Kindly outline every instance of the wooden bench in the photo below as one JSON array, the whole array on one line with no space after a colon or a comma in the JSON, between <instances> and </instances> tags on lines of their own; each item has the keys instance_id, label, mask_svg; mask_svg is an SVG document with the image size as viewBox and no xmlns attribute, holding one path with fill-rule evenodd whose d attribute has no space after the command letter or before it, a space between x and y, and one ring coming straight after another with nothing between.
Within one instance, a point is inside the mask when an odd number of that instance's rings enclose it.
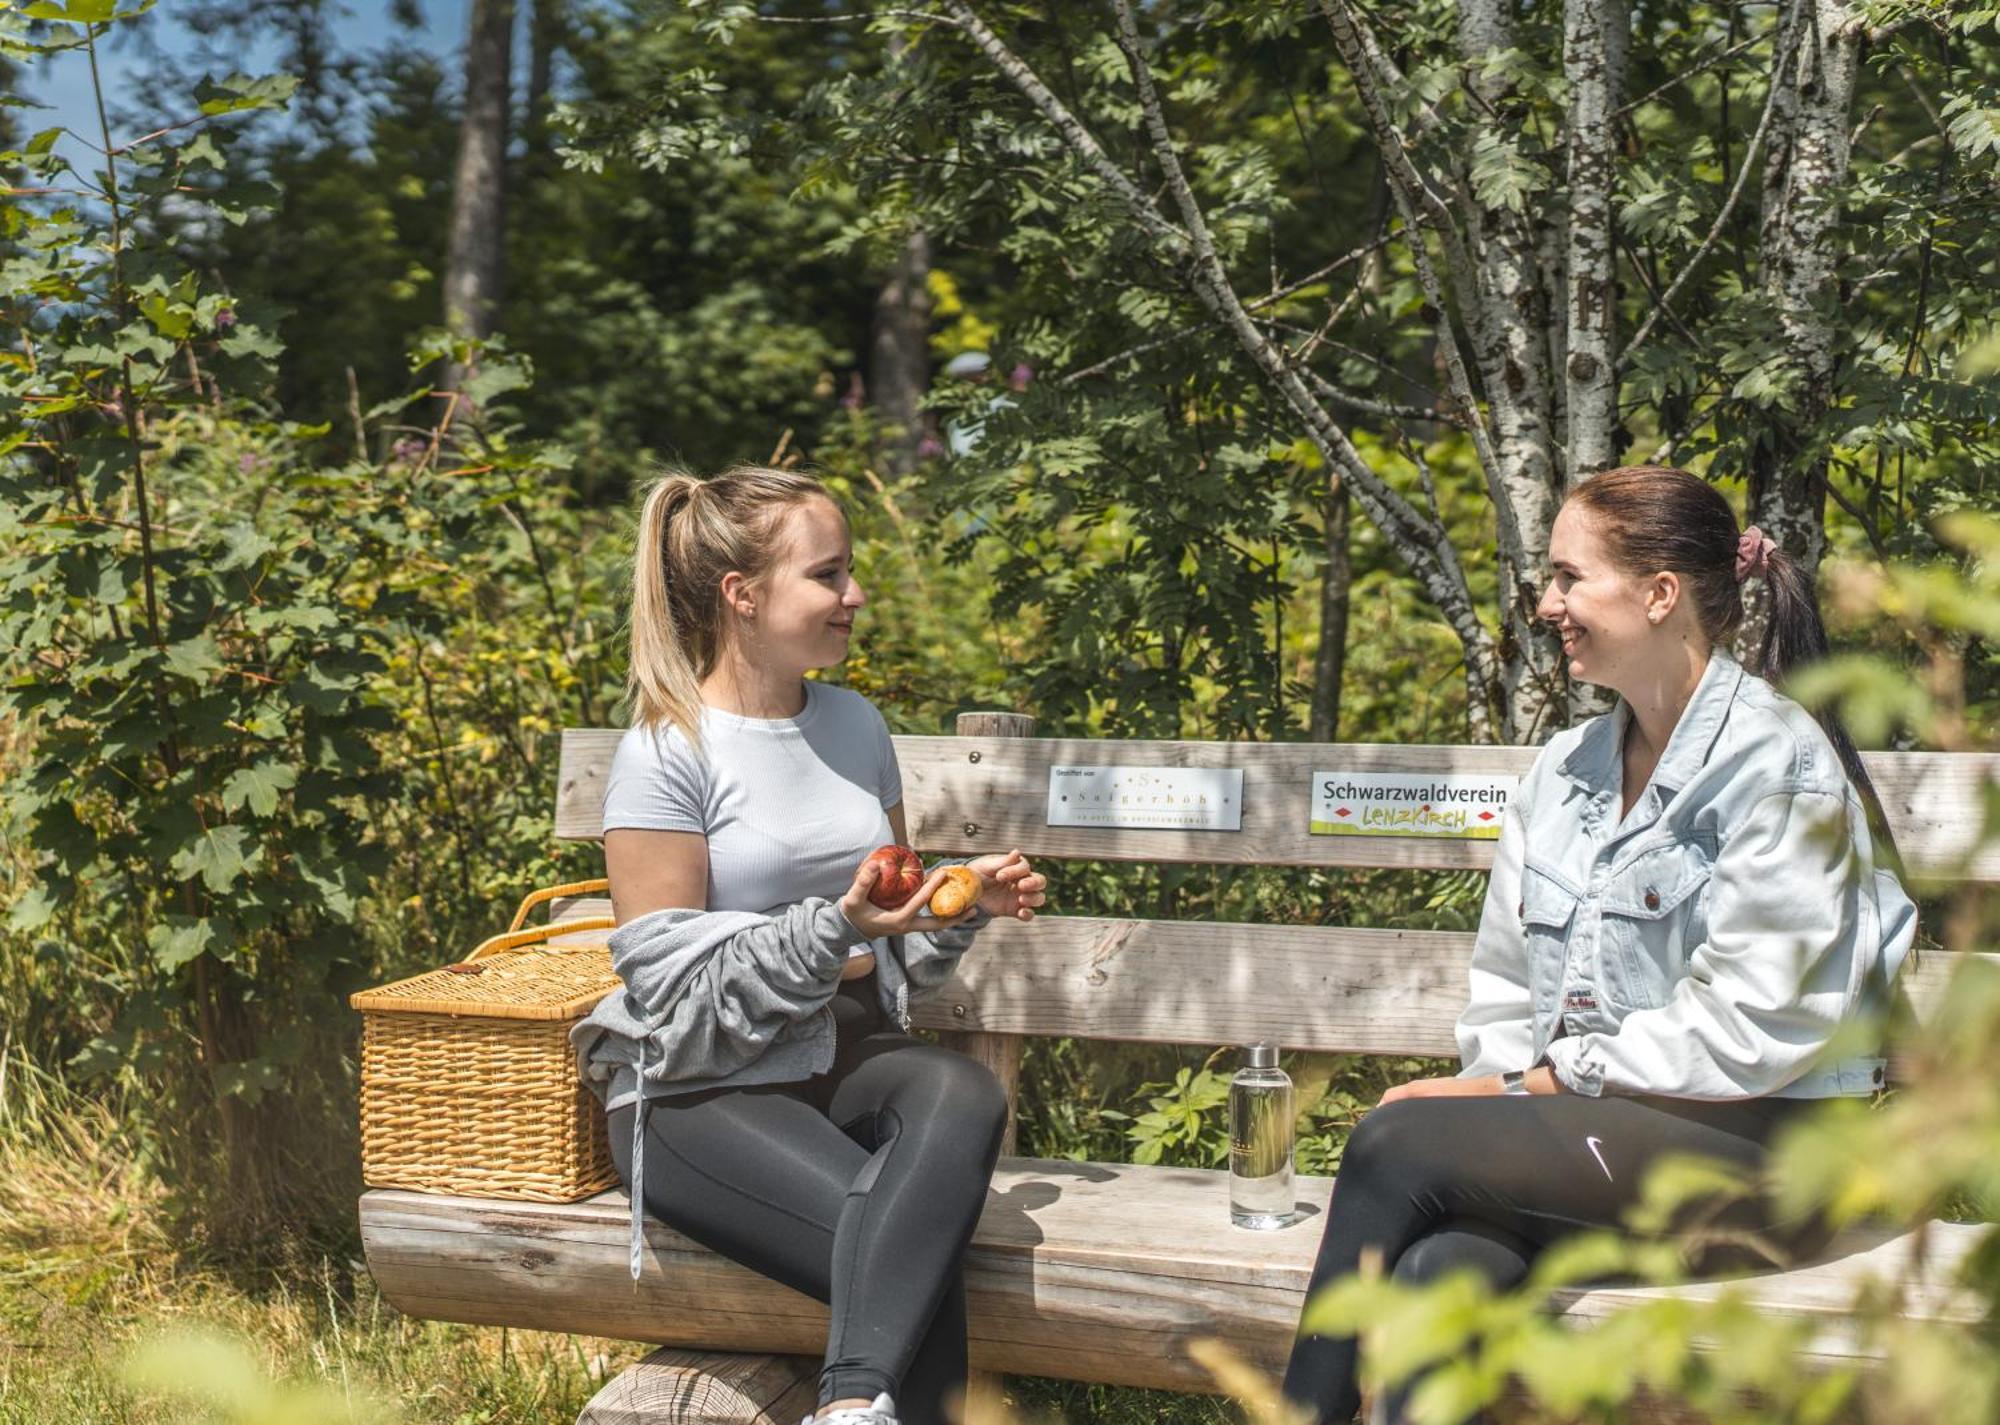
<instances>
[{"instance_id":1,"label":"wooden bench","mask_svg":"<svg viewBox=\"0 0 2000 1425\"><path fill-rule=\"evenodd\" d=\"M1078 917L1059 914L989 926L946 990L912 1008L917 1022L994 1068L1014 1097L1022 1040L1030 1035L1206 1046L1271 1040L1293 1051L1452 1057L1473 936L1455 932ZM972 1361L976 1369L1201 1393L1217 1387L1184 1349L1193 1337L1216 1337L1269 1370L1282 1367L1334 1181L1302 1179L1303 1216L1285 1230L1253 1233L1230 1226L1222 1172L1003 1157L968 1258ZM362 1197L360 1216L369 1267L387 1300L413 1316L616 1337L678 1347L604 1393L584 1421L777 1420L793 1425L826 1328L824 1308L649 1222L647 1269L635 1285L626 1271L626 1198L615 1191L578 1204L539 1205L376 1189ZM1315 771L1525 774L1535 748L1338 744L1252 744L1032 739L1032 720L1013 714L965 714L954 737L897 737L913 845L936 854L1019 848L1038 858L1312 867L1486 869L1492 841L1308 833L1309 780ZM1864 1276L1915 1274L1907 1310L1931 1319L1976 1320L1977 1306L1954 1295L1953 1270L1985 1228L1933 1224L1919 1253L1914 1235L1857 1230L1815 1264L1738 1283L1765 1311L1820 1321L1809 1353L1829 1363L1863 1352L1842 1318ZM1237 832L1050 827L1045 816L1052 765L1241 768L1241 829ZM2000 757L1886 753L1867 757L1904 855L1917 871L2000 881L2000 847L1966 858L1983 786L2000 780ZM556 819L558 837L596 840L615 729L565 733ZM1565 1292L1550 1308L1570 1321L1596 1320L1662 1289L1614 1286ZM1944 985L1951 956L1928 956L1909 984L1920 1013ZM793 1364L689 1355L691 1351L797 1353ZM563 918L605 913L601 900L562 907ZM1062 869L1052 865L1052 906L1063 906Z\"/></svg>"}]
</instances>

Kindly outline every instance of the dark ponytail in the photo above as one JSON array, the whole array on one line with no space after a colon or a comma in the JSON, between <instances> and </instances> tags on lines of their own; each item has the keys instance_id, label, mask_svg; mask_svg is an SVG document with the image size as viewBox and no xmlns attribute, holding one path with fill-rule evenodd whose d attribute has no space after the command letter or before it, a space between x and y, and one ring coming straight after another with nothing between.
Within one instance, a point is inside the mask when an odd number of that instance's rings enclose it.
<instances>
[{"instance_id":1,"label":"dark ponytail","mask_svg":"<svg viewBox=\"0 0 2000 1425\"><path fill-rule=\"evenodd\" d=\"M1764 557L1762 572L1768 595L1767 621L1759 652L1759 675L1779 686L1797 670L1828 657L1829 643L1812 581L1798 562L1776 547ZM1862 796L1873 837L1881 852L1876 859L1901 871L1901 862L1878 795L1852 739L1836 712L1829 706L1815 714L1850 779Z\"/></svg>"},{"instance_id":2,"label":"dark ponytail","mask_svg":"<svg viewBox=\"0 0 2000 1425\"><path fill-rule=\"evenodd\" d=\"M1829 645L1812 580L1797 561L1752 529L1739 533L1729 503L1712 485L1685 471L1669 467L1644 465L1618 468L1589 478L1574 488L1565 501L1589 512L1616 563L1633 573L1672 572L1680 576L1703 631L1714 645L1728 646L1743 621L1741 583L1745 576L1762 576L1770 596L1766 627L1754 672L1779 685L1803 667L1827 657ZM1814 713L1861 798L1881 863L1900 870L1900 859L1878 795L1852 739L1831 707Z\"/></svg>"}]
</instances>

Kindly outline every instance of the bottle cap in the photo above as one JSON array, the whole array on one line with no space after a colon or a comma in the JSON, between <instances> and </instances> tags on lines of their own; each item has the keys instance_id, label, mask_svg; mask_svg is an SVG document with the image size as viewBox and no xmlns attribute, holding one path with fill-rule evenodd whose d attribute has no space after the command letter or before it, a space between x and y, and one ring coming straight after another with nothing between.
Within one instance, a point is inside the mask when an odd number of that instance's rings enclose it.
<instances>
[{"instance_id":1,"label":"bottle cap","mask_svg":"<svg viewBox=\"0 0 2000 1425\"><path fill-rule=\"evenodd\" d=\"M1267 1043L1259 1043L1247 1047L1247 1067L1265 1069L1279 1067L1279 1052L1277 1046Z\"/></svg>"}]
</instances>

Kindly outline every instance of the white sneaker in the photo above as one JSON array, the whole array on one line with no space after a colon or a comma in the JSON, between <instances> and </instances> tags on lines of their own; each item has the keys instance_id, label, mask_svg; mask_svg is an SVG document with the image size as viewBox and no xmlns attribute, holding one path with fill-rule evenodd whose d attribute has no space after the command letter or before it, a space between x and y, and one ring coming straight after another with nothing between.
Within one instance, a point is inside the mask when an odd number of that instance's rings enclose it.
<instances>
[{"instance_id":1,"label":"white sneaker","mask_svg":"<svg viewBox=\"0 0 2000 1425\"><path fill-rule=\"evenodd\" d=\"M801 1425L898 1425L893 1399L886 1393L881 1393L867 1408L844 1407L823 1415L807 1416Z\"/></svg>"}]
</instances>

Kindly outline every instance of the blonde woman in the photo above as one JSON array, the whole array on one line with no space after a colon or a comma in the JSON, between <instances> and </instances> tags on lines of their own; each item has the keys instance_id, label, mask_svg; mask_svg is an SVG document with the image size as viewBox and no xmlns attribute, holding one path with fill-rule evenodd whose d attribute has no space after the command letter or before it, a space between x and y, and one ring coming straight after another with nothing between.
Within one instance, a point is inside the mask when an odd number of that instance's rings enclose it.
<instances>
[{"instance_id":1,"label":"blonde woman","mask_svg":"<svg viewBox=\"0 0 2000 1425\"><path fill-rule=\"evenodd\" d=\"M908 1036L908 996L941 984L991 916L1033 919L1046 882L1017 851L969 861L985 886L975 908L944 922L924 909L945 878L939 865L892 910L873 904L875 847L907 840L896 755L883 717L863 696L804 676L844 660L867 597L854 578L848 524L822 485L801 473L741 466L709 481L674 475L655 484L644 504L634 579L629 692L635 716L615 755L605 801L605 856L618 925L610 944L624 987L577 1030L578 1049L609 1110L614 1162L634 1201L633 1275L641 1268L640 1208L754 1271L827 1302L832 1313L816 1419L831 1425L925 1425L946 1420L967 1374L962 1258L984 1200L1006 1115L1003 1093L982 1065Z\"/></svg>"}]
</instances>

